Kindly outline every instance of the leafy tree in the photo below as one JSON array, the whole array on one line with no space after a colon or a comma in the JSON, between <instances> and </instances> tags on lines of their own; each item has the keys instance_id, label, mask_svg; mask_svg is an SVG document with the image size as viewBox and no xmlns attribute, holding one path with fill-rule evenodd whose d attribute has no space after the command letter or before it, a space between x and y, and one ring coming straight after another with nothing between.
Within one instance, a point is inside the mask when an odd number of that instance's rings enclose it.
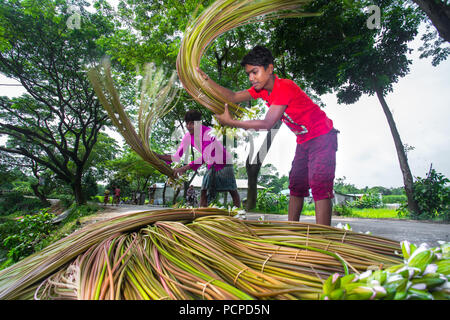
<instances>
[{"instance_id":1,"label":"leafy tree","mask_svg":"<svg viewBox=\"0 0 450 320\"><path fill-rule=\"evenodd\" d=\"M360 190L352 184L345 182L346 178L345 176L341 178L336 178L334 184L334 190L337 192L345 194L356 194L360 193Z\"/></svg>"},{"instance_id":2,"label":"leafy tree","mask_svg":"<svg viewBox=\"0 0 450 320\"><path fill-rule=\"evenodd\" d=\"M28 93L16 98L0 97L0 133L8 136L7 144L0 149L7 152L20 155L32 160L42 168L46 168L55 173L56 177L71 187L78 205L86 202L86 198L82 188L83 173L87 168L92 151L98 139L100 130L107 124L107 116L95 96L86 75L86 68L99 60L104 55L95 41L101 37L112 33L112 26L107 19L98 14L91 14L82 7L88 3L81 1L74 1L70 3L80 7L81 28L73 28L67 21L73 16L73 12L69 12L69 2L57 0L38 0L36 1L0 1L1 41L0 72L19 81Z\"/></svg>"},{"instance_id":3,"label":"leafy tree","mask_svg":"<svg viewBox=\"0 0 450 320\"><path fill-rule=\"evenodd\" d=\"M410 50L407 45L417 35L420 18L416 10L402 1L373 1L380 9L380 28L369 28L367 22L370 16L363 11L366 1L352 3L344 1L314 0L308 10L324 12L320 17L276 21L272 45L276 53L285 55L286 66L298 79L304 79L319 95L335 91L339 103L351 104L355 102L364 94L377 96L385 114L393 137L402 174L410 211L418 212L418 206L413 196L413 179L407 159L405 149L391 112L384 97L393 90L393 84L408 73L411 62L406 55Z\"/></svg>"},{"instance_id":4,"label":"leafy tree","mask_svg":"<svg viewBox=\"0 0 450 320\"><path fill-rule=\"evenodd\" d=\"M119 185L123 194L131 195L132 193L139 192L147 193L148 186L161 180L162 175L146 162L139 157L135 152L126 147L124 153L120 156L108 162L107 166L112 174L109 180L108 186Z\"/></svg>"},{"instance_id":5,"label":"leafy tree","mask_svg":"<svg viewBox=\"0 0 450 320\"><path fill-rule=\"evenodd\" d=\"M441 218L444 220L450 220L450 188L448 185L450 180L440 173L436 172L437 171L430 166L430 170L425 178L417 177L414 186L414 196L420 207L420 213L418 214L411 211L411 216L416 219Z\"/></svg>"}]
</instances>

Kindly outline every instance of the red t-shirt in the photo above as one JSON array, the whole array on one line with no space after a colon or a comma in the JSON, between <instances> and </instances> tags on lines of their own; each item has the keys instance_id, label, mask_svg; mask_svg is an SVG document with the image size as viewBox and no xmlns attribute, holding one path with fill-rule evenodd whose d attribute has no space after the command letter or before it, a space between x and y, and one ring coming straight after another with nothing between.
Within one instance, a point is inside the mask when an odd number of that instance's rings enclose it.
<instances>
[{"instance_id":1,"label":"red t-shirt","mask_svg":"<svg viewBox=\"0 0 450 320\"><path fill-rule=\"evenodd\" d=\"M269 94L265 88L257 92L252 86L248 91L254 100L260 98L267 102L268 108L272 105L285 105L287 106L281 119L291 130L297 137L297 143L300 144L316 137L328 133L333 127L333 121L327 117L324 111L308 97L306 93L294 82L288 79L279 79L276 75L272 92Z\"/></svg>"}]
</instances>

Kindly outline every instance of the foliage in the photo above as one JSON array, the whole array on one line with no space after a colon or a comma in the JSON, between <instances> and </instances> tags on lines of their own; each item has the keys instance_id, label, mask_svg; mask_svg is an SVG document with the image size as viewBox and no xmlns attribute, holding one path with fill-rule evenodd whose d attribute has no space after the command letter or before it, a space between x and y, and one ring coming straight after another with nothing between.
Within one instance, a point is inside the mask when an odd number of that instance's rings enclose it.
<instances>
[{"instance_id":1,"label":"foliage","mask_svg":"<svg viewBox=\"0 0 450 320\"><path fill-rule=\"evenodd\" d=\"M333 206L333 214L337 215L338 216L351 216L353 212L351 207L344 203L343 203Z\"/></svg>"},{"instance_id":2,"label":"foliage","mask_svg":"<svg viewBox=\"0 0 450 320\"><path fill-rule=\"evenodd\" d=\"M279 177L277 170L272 164L267 164L262 166L258 177L258 184L267 188L271 188L271 192L278 194L279 192L288 188L289 180L288 176L283 176Z\"/></svg>"},{"instance_id":3,"label":"foliage","mask_svg":"<svg viewBox=\"0 0 450 320\"><path fill-rule=\"evenodd\" d=\"M401 203L406 201L406 196L404 195L383 195L382 198L383 205L384 204Z\"/></svg>"},{"instance_id":4,"label":"foliage","mask_svg":"<svg viewBox=\"0 0 450 320\"><path fill-rule=\"evenodd\" d=\"M272 212L279 212L287 210L289 199L286 195L281 194L272 192L272 188L267 188L262 190L258 190L256 205L256 209L267 213Z\"/></svg>"},{"instance_id":5,"label":"foliage","mask_svg":"<svg viewBox=\"0 0 450 320\"><path fill-rule=\"evenodd\" d=\"M104 54L96 43L97 38L112 33L112 27L107 19L98 14L91 14L83 8L79 8L83 27L71 29L67 23L72 14L68 5L78 5L82 7L87 2L75 0L70 2L55 0L40 0L36 1L12 1L0 3L0 22L5 31L2 38L9 46L0 52L0 70L3 74L20 82L27 91L23 96L11 98L0 97L0 133L9 136L5 146L0 146L1 150L30 159L39 166L51 170L59 179L72 188L77 202L84 203L85 199L82 189L81 181L84 170L91 165L90 159L93 147L97 142L100 131L107 123L107 117L97 100L93 98L93 91L86 77L86 68L99 59Z\"/></svg>"},{"instance_id":6,"label":"foliage","mask_svg":"<svg viewBox=\"0 0 450 320\"><path fill-rule=\"evenodd\" d=\"M56 227L52 224L52 220L56 215L47 212L47 210L43 209L38 214L32 215L26 215L15 223L14 229L12 233L4 239L2 239L3 245L8 251L7 256L14 261L17 261L33 253L35 249L36 244L43 240Z\"/></svg>"},{"instance_id":7,"label":"foliage","mask_svg":"<svg viewBox=\"0 0 450 320\"><path fill-rule=\"evenodd\" d=\"M361 193L359 189L354 185L346 182L346 178L345 176L341 178L336 178L334 184L334 190L337 192L344 194L356 194Z\"/></svg>"},{"instance_id":8,"label":"foliage","mask_svg":"<svg viewBox=\"0 0 450 320\"><path fill-rule=\"evenodd\" d=\"M355 200L350 203L350 206L356 208L374 208L378 207L382 205L382 201L378 194L367 193L367 194L362 195L359 199Z\"/></svg>"},{"instance_id":9,"label":"foliage","mask_svg":"<svg viewBox=\"0 0 450 320\"><path fill-rule=\"evenodd\" d=\"M67 217L62 221L63 225L73 221L77 221L79 224L79 220L84 217L97 213L99 209L98 205L94 204L78 205L74 203L70 206L69 210L71 210L71 211Z\"/></svg>"},{"instance_id":10,"label":"foliage","mask_svg":"<svg viewBox=\"0 0 450 320\"><path fill-rule=\"evenodd\" d=\"M401 206L398 211L400 216L407 216L413 219L438 219L446 221L450 221L450 188L448 185L450 180L442 174L435 171L435 169L431 168L426 178L417 177L414 183L414 197L419 204L420 212L421 213L415 214L408 211L405 205Z\"/></svg>"},{"instance_id":11,"label":"foliage","mask_svg":"<svg viewBox=\"0 0 450 320\"><path fill-rule=\"evenodd\" d=\"M403 263L383 269L379 268L374 270L370 269L363 273L341 276L337 273L331 276L324 282L322 299L329 300L450 300L450 293L448 283L450 276L450 271L449 267L450 259L449 251L450 243L444 243L436 247L430 248L424 244L419 247L406 241L401 241Z\"/></svg>"},{"instance_id":12,"label":"foliage","mask_svg":"<svg viewBox=\"0 0 450 320\"><path fill-rule=\"evenodd\" d=\"M115 159L108 161L105 166L110 173L108 178L107 187L110 191L112 186L116 185L120 186L122 196L123 195L131 195L131 193L136 191L143 192L147 192L147 187L151 184L162 180L164 176L139 156L133 151L127 147L125 147L123 152Z\"/></svg>"},{"instance_id":13,"label":"foliage","mask_svg":"<svg viewBox=\"0 0 450 320\"><path fill-rule=\"evenodd\" d=\"M13 213L18 211L22 211L31 213L37 211L42 208L42 204L40 200L35 198L27 198L20 192L15 191L13 192L8 192L0 196L0 215L9 215Z\"/></svg>"}]
</instances>

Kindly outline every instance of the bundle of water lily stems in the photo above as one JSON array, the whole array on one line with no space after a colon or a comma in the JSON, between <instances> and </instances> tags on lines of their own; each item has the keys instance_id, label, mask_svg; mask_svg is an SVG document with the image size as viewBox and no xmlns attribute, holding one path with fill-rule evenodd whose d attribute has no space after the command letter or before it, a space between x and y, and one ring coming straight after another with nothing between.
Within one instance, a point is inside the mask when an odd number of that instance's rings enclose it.
<instances>
[{"instance_id":1,"label":"bundle of water lily stems","mask_svg":"<svg viewBox=\"0 0 450 320\"><path fill-rule=\"evenodd\" d=\"M106 110L112 122L127 143L142 159L146 161L159 171L170 178L175 179L173 169L160 159L156 155L150 148L151 134L153 125L161 118L171 110L175 104L173 102L177 92L176 86L173 86L177 76L174 71L166 84L162 69L156 70L153 64L146 64L141 89L140 102L138 114L138 134L121 103L119 94L115 87L111 74L111 66L109 60L103 59L100 66L89 71L88 75L95 92L101 103Z\"/></svg>"},{"instance_id":2,"label":"bundle of water lily stems","mask_svg":"<svg viewBox=\"0 0 450 320\"><path fill-rule=\"evenodd\" d=\"M233 217L234 213L216 208L200 208L196 209L172 209L138 212L91 224L4 270L0 271L0 299L264 299L320 299L326 279L335 273L343 276L354 273L359 274L370 268L385 268L401 263L402 257L395 251L401 251L398 242L378 237L315 224L286 222L263 222L243 220Z\"/></svg>"},{"instance_id":3,"label":"bundle of water lily stems","mask_svg":"<svg viewBox=\"0 0 450 320\"><path fill-rule=\"evenodd\" d=\"M200 65L200 61L202 56L210 44L222 34L232 29L248 24L274 19L292 17L309 16L318 15L307 13L301 11L305 4L309 3L312 0L261 0L257 1L247 0L218 0L202 12L187 28L184 34L177 60L177 68L178 76L184 87L187 91L195 100L208 109L217 114L223 113L224 109L224 104L228 103L230 112L236 117L242 116L247 111L239 106L226 100L220 93L214 91L202 77L197 70Z\"/></svg>"}]
</instances>

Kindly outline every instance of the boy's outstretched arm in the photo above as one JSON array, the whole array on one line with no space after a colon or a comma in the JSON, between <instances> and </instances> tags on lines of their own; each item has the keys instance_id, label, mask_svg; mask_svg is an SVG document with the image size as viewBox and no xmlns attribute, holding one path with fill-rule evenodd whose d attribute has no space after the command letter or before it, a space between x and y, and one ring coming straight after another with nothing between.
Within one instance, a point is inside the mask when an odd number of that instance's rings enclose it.
<instances>
[{"instance_id":1,"label":"boy's outstretched arm","mask_svg":"<svg viewBox=\"0 0 450 320\"><path fill-rule=\"evenodd\" d=\"M269 109L264 119L262 120L239 120L233 119L228 109L228 105L225 103L225 110L223 114L219 115L215 115L216 119L223 125L232 127L241 128L246 130L250 129L259 130L264 129L269 131L282 116L286 108L286 105L272 105Z\"/></svg>"},{"instance_id":2,"label":"boy's outstretched arm","mask_svg":"<svg viewBox=\"0 0 450 320\"><path fill-rule=\"evenodd\" d=\"M229 101L233 103L239 103L245 101L251 100L252 98L249 92L246 90L235 92L218 84L211 79L208 75L199 68L197 66L197 70L205 81L205 85L206 84L211 87L214 91L218 92Z\"/></svg>"}]
</instances>

